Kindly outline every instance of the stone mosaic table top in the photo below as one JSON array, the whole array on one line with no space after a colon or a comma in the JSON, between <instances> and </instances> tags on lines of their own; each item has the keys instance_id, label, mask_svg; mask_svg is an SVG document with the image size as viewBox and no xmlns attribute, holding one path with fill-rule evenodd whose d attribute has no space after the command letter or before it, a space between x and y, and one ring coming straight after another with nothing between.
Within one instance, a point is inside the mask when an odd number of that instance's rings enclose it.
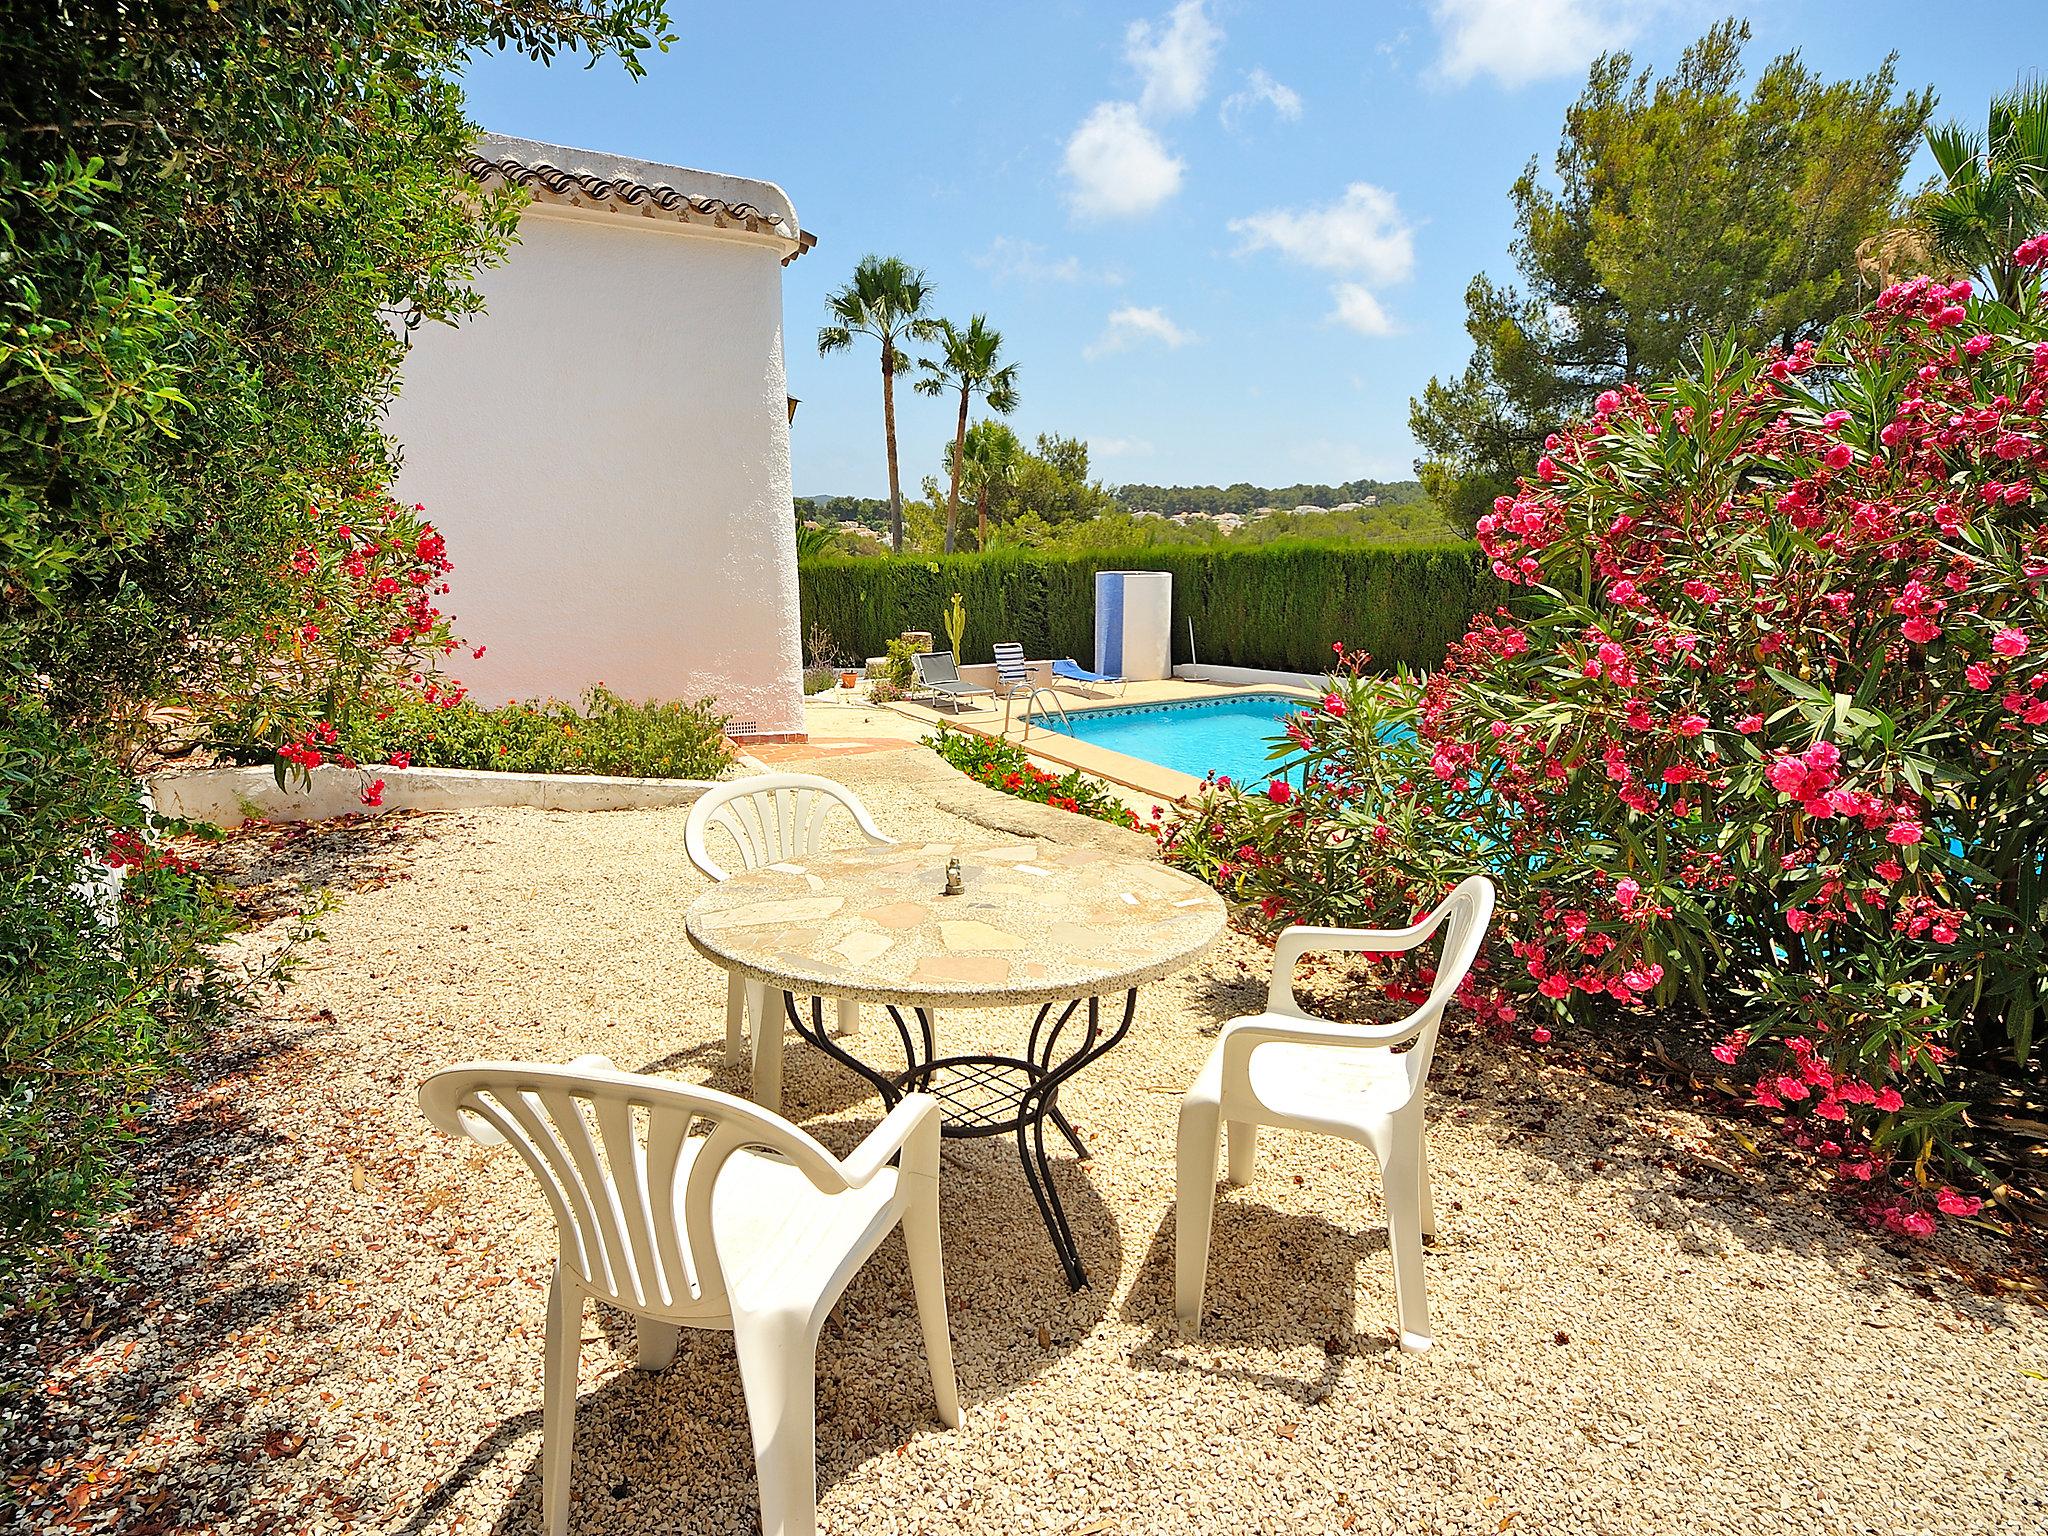
<instances>
[{"instance_id":1,"label":"stone mosaic table top","mask_svg":"<svg viewBox=\"0 0 2048 1536\"><path fill-rule=\"evenodd\" d=\"M1023 839L986 845L939 843L886 845L808 857L740 874L700 896L685 913L686 933L698 951L720 966L794 992L882 1003L941 1007L1025 1005L1121 991L1170 974L1201 954L1220 937L1227 913L1219 896L1205 884L1156 863L1122 858L1086 847ZM959 859L965 891L942 895L947 863Z\"/></svg>"}]
</instances>

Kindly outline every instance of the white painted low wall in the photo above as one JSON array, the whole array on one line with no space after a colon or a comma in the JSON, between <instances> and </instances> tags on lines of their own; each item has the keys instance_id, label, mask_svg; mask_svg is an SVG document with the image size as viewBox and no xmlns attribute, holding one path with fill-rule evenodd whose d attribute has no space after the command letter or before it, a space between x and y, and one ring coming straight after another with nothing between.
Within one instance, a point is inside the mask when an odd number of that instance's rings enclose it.
<instances>
[{"instance_id":1,"label":"white painted low wall","mask_svg":"<svg viewBox=\"0 0 2048 1536\"><path fill-rule=\"evenodd\" d=\"M1296 687L1321 692L1327 682L1324 676L1291 672L1200 664L1194 665L1181 664L1174 667L1174 676L1182 679L1240 685L1276 685Z\"/></svg>"},{"instance_id":2,"label":"white painted low wall","mask_svg":"<svg viewBox=\"0 0 2048 1536\"><path fill-rule=\"evenodd\" d=\"M250 820L303 821L398 810L454 810L517 806L583 811L659 808L691 804L710 787L709 781L605 776L506 773L436 768L380 768L369 772L326 766L313 770L310 787L293 778L281 789L269 767L204 768L161 774L149 781L160 814L232 828ZM379 807L365 806L361 798L364 786L380 778L386 783Z\"/></svg>"}]
</instances>

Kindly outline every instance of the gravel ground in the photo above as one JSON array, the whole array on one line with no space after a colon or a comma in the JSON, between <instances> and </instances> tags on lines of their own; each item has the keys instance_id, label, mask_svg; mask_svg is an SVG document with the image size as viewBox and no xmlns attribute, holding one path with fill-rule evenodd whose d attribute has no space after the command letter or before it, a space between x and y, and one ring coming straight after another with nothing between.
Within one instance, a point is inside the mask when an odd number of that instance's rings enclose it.
<instances>
[{"instance_id":1,"label":"gravel ground","mask_svg":"<svg viewBox=\"0 0 2048 1536\"><path fill-rule=\"evenodd\" d=\"M1455 1038L1438 1055L1431 1140L1443 1236L1427 1262L1438 1346L1421 1358L1392 1350L1393 1297L1377 1180L1368 1154L1332 1140L1265 1135L1257 1181L1220 1202L1205 1336L1190 1346L1170 1323L1175 1105L1223 1019L1256 1006L1266 965L1257 946L1234 937L1200 966L1145 993L1133 1037L1062 1096L1096 1154L1059 1171L1094 1287L1067 1293L1007 1142L950 1144L943 1169L944 1244L966 1423L949 1433L934 1420L899 1238L879 1250L826 1328L818 1358L820 1517L826 1532L2023 1532L2048 1525L2048 1316L1978 1290L1811 1200L1788 1171L1747 1164L1717 1123L1519 1047ZM681 853L684 813L485 811L244 837L227 854L262 912L304 884L339 893L302 972L156 1116L135 1213L115 1235L114 1259L129 1280L8 1334L7 1463L22 1529L150 1532L537 1531L541 1330L552 1227L516 1160L441 1138L417 1112L415 1084L438 1065L477 1054L561 1059L599 1049L625 1065L738 1088L721 1064L723 982L682 940L679 913L702 885ZM725 1336L687 1333L674 1367L654 1377L631 1370L631 1324L593 1307L585 1324L572 1527L577 1531L726 1533L755 1530L753 1477L738 1379ZM971 837L983 826L1113 839L1125 834L981 792L918 751L832 762L899 837ZM785 1110L843 1153L878 1117L855 1079L792 1043ZM972 1027L1001 1037L1021 1020L997 1013Z\"/></svg>"}]
</instances>

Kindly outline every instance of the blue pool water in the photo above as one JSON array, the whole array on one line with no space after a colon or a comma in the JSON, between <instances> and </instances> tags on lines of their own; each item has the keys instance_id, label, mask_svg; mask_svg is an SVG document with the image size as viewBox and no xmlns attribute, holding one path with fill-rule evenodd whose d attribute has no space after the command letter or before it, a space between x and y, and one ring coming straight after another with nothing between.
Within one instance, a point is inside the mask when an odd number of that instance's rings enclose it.
<instances>
[{"instance_id":1,"label":"blue pool water","mask_svg":"<svg viewBox=\"0 0 2048 1536\"><path fill-rule=\"evenodd\" d=\"M1068 717L1073 738L1198 777L1212 772L1254 786L1264 783L1280 764L1268 756L1269 741L1282 732L1286 718L1303 707L1303 700L1286 694L1240 694L1229 698L1071 711ZM1034 717L1036 726L1059 730L1057 718Z\"/></svg>"}]
</instances>

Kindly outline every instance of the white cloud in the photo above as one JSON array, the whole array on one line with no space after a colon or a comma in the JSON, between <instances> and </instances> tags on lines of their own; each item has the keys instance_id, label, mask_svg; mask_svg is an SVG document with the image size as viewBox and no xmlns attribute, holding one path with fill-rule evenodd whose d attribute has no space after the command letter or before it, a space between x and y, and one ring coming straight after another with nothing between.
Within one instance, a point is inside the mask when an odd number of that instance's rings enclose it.
<instances>
[{"instance_id":1,"label":"white cloud","mask_svg":"<svg viewBox=\"0 0 2048 1536\"><path fill-rule=\"evenodd\" d=\"M1052 258L1042 244L1006 236L996 236L986 250L972 258L976 266L991 273L998 282L1016 282L1033 285L1052 283L1066 284L1097 283L1114 286L1123 281L1122 274L1112 269L1088 267L1075 255Z\"/></svg>"},{"instance_id":2,"label":"white cloud","mask_svg":"<svg viewBox=\"0 0 2048 1536\"><path fill-rule=\"evenodd\" d=\"M1268 210L1230 222L1229 230L1243 237L1243 252L1271 249L1306 265L1325 270L1358 275L1380 284L1403 280L1411 274L1414 260L1413 233L1392 192L1363 181L1350 184L1340 199L1322 207Z\"/></svg>"},{"instance_id":3,"label":"white cloud","mask_svg":"<svg viewBox=\"0 0 2048 1536\"><path fill-rule=\"evenodd\" d=\"M1172 321L1161 308L1125 305L1111 312L1101 335L1084 349L1084 356L1090 359L1124 350L1142 342L1154 342L1174 350L1196 339L1194 335Z\"/></svg>"},{"instance_id":4,"label":"white cloud","mask_svg":"<svg viewBox=\"0 0 2048 1536\"><path fill-rule=\"evenodd\" d=\"M1270 105L1277 117L1289 121L1299 120L1302 112L1301 98L1296 91L1274 79L1262 66L1247 73L1245 87L1224 99L1220 111L1220 119L1225 127L1234 129L1245 113L1261 103Z\"/></svg>"},{"instance_id":5,"label":"white cloud","mask_svg":"<svg viewBox=\"0 0 2048 1536\"><path fill-rule=\"evenodd\" d=\"M1125 57L1142 82L1139 101L1100 101L1069 137L1064 154L1064 169L1071 182L1068 195L1073 212L1085 216L1134 216L1150 212L1178 192L1186 164L1172 153L1154 126L1159 120L1191 112L1205 98L1223 32L1205 15L1204 0L1183 0L1159 21L1134 20L1126 30Z\"/></svg>"},{"instance_id":6,"label":"white cloud","mask_svg":"<svg viewBox=\"0 0 2048 1536\"><path fill-rule=\"evenodd\" d=\"M1381 337L1393 334L1395 327L1374 294L1362 284L1354 282L1340 282L1332 290L1335 306L1329 317L1331 322L1346 326L1364 336Z\"/></svg>"},{"instance_id":7,"label":"white cloud","mask_svg":"<svg viewBox=\"0 0 2048 1536\"><path fill-rule=\"evenodd\" d=\"M1127 102L1102 102L1083 121L1066 144L1064 166L1073 183L1069 196L1075 212L1091 216L1131 216L1150 212L1179 191L1184 165L1140 118L1137 106Z\"/></svg>"},{"instance_id":8,"label":"white cloud","mask_svg":"<svg viewBox=\"0 0 2048 1536\"><path fill-rule=\"evenodd\" d=\"M1659 8L1662 0L1433 0L1432 15L1441 45L1434 71L1444 79L1462 85L1485 73L1507 87L1518 87L1535 80L1580 72L1599 53L1627 45L1637 34L1648 13Z\"/></svg>"},{"instance_id":9,"label":"white cloud","mask_svg":"<svg viewBox=\"0 0 2048 1536\"><path fill-rule=\"evenodd\" d=\"M1149 117L1182 115L1193 110L1204 99L1223 32L1204 14L1204 0L1181 0L1162 22L1134 21L1127 28L1125 56L1143 82L1139 108Z\"/></svg>"},{"instance_id":10,"label":"white cloud","mask_svg":"<svg viewBox=\"0 0 2048 1536\"><path fill-rule=\"evenodd\" d=\"M1089 447L1092 455L1101 458L1123 458L1148 456L1154 452L1154 445L1147 439L1110 437L1089 439Z\"/></svg>"},{"instance_id":11,"label":"white cloud","mask_svg":"<svg viewBox=\"0 0 2048 1536\"><path fill-rule=\"evenodd\" d=\"M1413 229L1390 191L1363 181L1351 183L1337 201L1318 207L1267 210L1230 222L1229 229L1242 237L1241 253L1272 250L1297 263L1344 277L1330 289L1335 306L1328 319L1369 337L1389 336L1397 329L1371 287L1407 280L1414 268Z\"/></svg>"}]
</instances>

